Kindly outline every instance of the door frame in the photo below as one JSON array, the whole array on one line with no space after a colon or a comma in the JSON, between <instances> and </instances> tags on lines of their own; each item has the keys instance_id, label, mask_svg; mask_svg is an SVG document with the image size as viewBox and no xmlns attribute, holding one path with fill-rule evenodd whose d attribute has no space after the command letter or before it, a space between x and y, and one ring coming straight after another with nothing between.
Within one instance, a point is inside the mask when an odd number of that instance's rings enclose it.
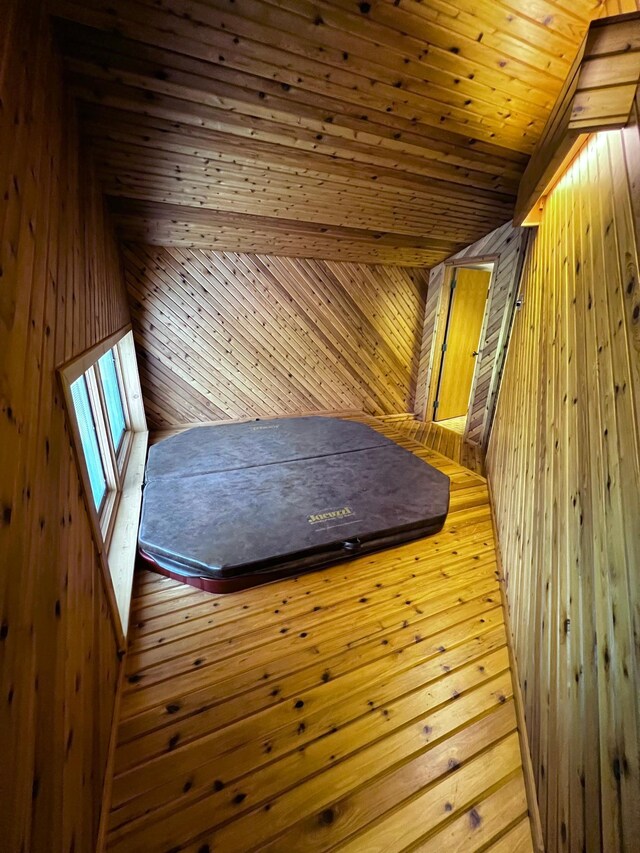
<instances>
[{"instance_id":1,"label":"door frame","mask_svg":"<svg viewBox=\"0 0 640 853\"><path fill-rule=\"evenodd\" d=\"M473 399L477 383L478 374L484 348L489 311L500 255L490 254L456 258L444 262L444 274L439 296L434 333L434 341L431 359L431 369L429 375L429 384L424 421L434 422L434 406L436 399L444 354L442 350L448 321L452 287L457 268L474 267L480 264L493 264L487 292L478 349L479 355L476 359L469 400ZM463 438L467 435L469 407L467 411Z\"/></svg>"},{"instance_id":2,"label":"door frame","mask_svg":"<svg viewBox=\"0 0 640 853\"><path fill-rule=\"evenodd\" d=\"M450 273L447 292L446 312L443 305L444 320L442 331L442 335L439 350L435 353L438 357L437 369L435 373L435 384L434 399L432 407L431 417L434 422L437 422L437 411L441 389L448 348L447 343L451 328L452 317L455 300L455 291L457 284L457 270L460 268L454 266Z\"/></svg>"}]
</instances>

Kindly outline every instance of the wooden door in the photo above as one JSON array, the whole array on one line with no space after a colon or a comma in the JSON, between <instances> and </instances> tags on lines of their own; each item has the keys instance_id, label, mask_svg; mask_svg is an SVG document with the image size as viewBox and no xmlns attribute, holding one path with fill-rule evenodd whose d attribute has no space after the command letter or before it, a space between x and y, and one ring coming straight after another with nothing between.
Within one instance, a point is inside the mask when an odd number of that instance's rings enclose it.
<instances>
[{"instance_id":1,"label":"wooden door","mask_svg":"<svg viewBox=\"0 0 640 853\"><path fill-rule=\"evenodd\" d=\"M455 273L455 279L452 288L449 318L440 371L438 399L439 404L435 412L434 420L440 421L450 418L463 416L467 414L486 302L491 272L486 270L458 268Z\"/></svg>"}]
</instances>

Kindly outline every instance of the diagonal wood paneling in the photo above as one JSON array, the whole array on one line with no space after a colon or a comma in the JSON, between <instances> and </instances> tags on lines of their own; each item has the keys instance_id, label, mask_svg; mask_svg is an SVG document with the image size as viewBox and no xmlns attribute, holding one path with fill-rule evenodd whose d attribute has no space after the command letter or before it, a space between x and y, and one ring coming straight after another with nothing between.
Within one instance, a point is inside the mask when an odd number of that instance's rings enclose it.
<instances>
[{"instance_id":1,"label":"diagonal wood paneling","mask_svg":"<svg viewBox=\"0 0 640 853\"><path fill-rule=\"evenodd\" d=\"M520 176L545 123L590 20L606 8L597 0L539 0L524 4L478 0L419 2L415 0L158 0L52 0L73 88L84 107L85 126L108 193L115 198L121 232L128 241L297 256L432 266L510 219Z\"/></svg>"},{"instance_id":2,"label":"diagonal wood paneling","mask_svg":"<svg viewBox=\"0 0 640 853\"><path fill-rule=\"evenodd\" d=\"M122 700L108 851L271 851L446 851L450 850L533 851L512 681L486 481L370 418L370 423L451 477L451 510L442 533L322 571L225 596L213 596L145 571L139 574L135 592L128 671Z\"/></svg>"},{"instance_id":3,"label":"diagonal wood paneling","mask_svg":"<svg viewBox=\"0 0 640 853\"><path fill-rule=\"evenodd\" d=\"M593 137L550 195L524 268L524 307L515 322L487 458L539 797L548 850L636 851L640 834L640 648L640 526L640 336L639 219L640 141L637 122L632 128Z\"/></svg>"},{"instance_id":4,"label":"diagonal wood paneling","mask_svg":"<svg viewBox=\"0 0 640 853\"><path fill-rule=\"evenodd\" d=\"M413 404L426 289L426 274L423 270L184 249L134 245L124 248L127 283L148 419L154 427L221 419L280 415L294 412L359 410L379 414L409 411Z\"/></svg>"},{"instance_id":5,"label":"diagonal wood paneling","mask_svg":"<svg viewBox=\"0 0 640 853\"><path fill-rule=\"evenodd\" d=\"M0 35L0 357L0 845L5 852L95 850L119 664L118 645L66 425L56 368L128 323L128 310L117 248L92 166L79 151L77 122L72 104L63 89L61 61L52 46L49 22L39 3L3 2Z\"/></svg>"}]
</instances>

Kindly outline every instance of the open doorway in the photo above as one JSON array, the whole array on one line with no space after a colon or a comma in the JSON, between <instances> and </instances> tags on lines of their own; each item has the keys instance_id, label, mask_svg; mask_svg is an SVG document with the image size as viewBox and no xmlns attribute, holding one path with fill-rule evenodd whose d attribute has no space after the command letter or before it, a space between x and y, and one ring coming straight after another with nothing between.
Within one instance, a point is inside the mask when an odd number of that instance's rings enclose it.
<instances>
[{"instance_id":1,"label":"open doorway","mask_svg":"<svg viewBox=\"0 0 640 853\"><path fill-rule=\"evenodd\" d=\"M480 263L453 267L448 290L444 334L440 349L435 398L433 402L433 420L448 429L464 435L480 344L489 288L493 270L493 263Z\"/></svg>"}]
</instances>

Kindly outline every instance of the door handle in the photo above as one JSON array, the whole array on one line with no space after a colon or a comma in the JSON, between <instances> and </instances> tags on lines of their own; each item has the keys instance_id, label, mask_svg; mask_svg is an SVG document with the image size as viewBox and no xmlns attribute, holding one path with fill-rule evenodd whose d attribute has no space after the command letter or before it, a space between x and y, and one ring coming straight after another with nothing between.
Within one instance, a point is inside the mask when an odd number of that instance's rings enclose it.
<instances>
[{"instance_id":1,"label":"door handle","mask_svg":"<svg viewBox=\"0 0 640 853\"><path fill-rule=\"evenodd\" d=\"M476 357L481 353L478 351L473 351L471 355L473 356L471 357Z\"/></svg>"}]
</instances>

